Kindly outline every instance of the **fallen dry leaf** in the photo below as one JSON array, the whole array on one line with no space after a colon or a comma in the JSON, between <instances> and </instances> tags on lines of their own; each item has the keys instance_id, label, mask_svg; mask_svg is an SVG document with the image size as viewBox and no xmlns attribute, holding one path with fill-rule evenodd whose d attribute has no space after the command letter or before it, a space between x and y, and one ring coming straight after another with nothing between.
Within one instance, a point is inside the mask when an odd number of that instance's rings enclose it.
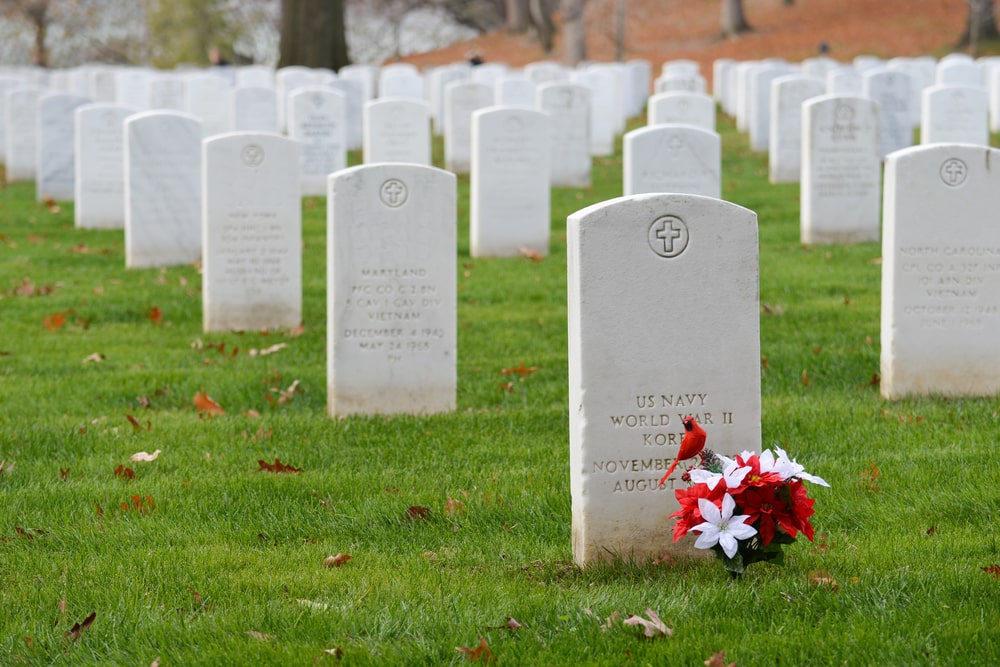
<instances>
[{"instance_id":1,"label":"fallen dry leaf","mask_svg":"<svg viewBox=\"0 0 1000 667\"><path fill-rule=\"evenodd\" d=\"M224 414L225 412L221 405L208 396L204 389L195 394L193 401L194 405L199 413L203 415L215 415Z\"/></svg>"},{"instance_id":2,"label":"fallen dry leaf","mask_svg":"<svg viewBox=\"0 0 1000 667\"><path fill-rule=\"evenodd\" d=\"M162 312L160 308L152 305L146 315L153 325L158 325L162 324Z\"/></svg>"},{"instance_id":3,"label":"fallen dry leaf","mask_svg":"<svg viewBox=\"0 0 1000 667\"><path fill-rule=\"evenodd\" d=\"M261 470L276 473L299 473L303 470L284 463L283 463L276 457L273 464L271 464L263 460L258 460L259 468Z\"/></svg>"},{"instance_id":4,"label":"fallen dry leaf","mask_svg":"<svg viewBox=\"0 0 1000 667\"><path fill-rule=\"evenodd\" d=\"M809 584L818 587L828 587L832 590L839 590L840 586L832 576L824 570L814 570L810 572Z\"/></svg>"},{"instance_id":5,"label":"fallen dry leaf","mask_svg":"<svg viewBox=\"0 0 1000 667\"><path fill-rule=\"evenodd\" d=\"M352 558L349 554L338 553L334 556L330 556L325 559L323 563L326 568L338 568Z\"/></svg>"},{"instance_id":6,"label":"fallen dry leaf","mask_svg":"<svg viewBox=\"0 0 1000 667\"><path fill-rule=\"evenodd\" d=\"M508 617L506 623L500 626L493 626L486 628L489 630L508 630L515 631L520 629L524 626L522 624L512 617Z\"/></svg>"},{"instance_id":7,"label":"fallen dry leaf","mask_svg":"<svg viewBox=\"0 0 1000 667\"><path fill-rule=\"evenodd\" d=\"M147 421L145 428L132 414L127 414L126 417L127 419L133 427L135 431L151 430L151 421ZM134 457L132 460L136 460Z\"/></svg>"},{"instance_id":8,"label":"fallen dry leaf","mask_svg":"<svg viewBox=\"0 0 1000 667\"><path fill-rule=\"evenodd\" d=\"M431 512L430 508L423 506L409 506L405 513L405 517L410 520L426 520Z\"/></svg>"},{"instance_id":9,"label":"fallen dry leaf","mask_svg":"<svg viewBox=\"0 0 1000 667\"><path fill-rule=\"evenodd\" d=\"M55 312L46 316L43 321L44 326L51 331L56 331L64 325L66 321L66 312Z\"/></svg>"},{"instance_id":10,"label":"fallen dry leaf","mask_svg":"<svg viewBox=\"0 0 1000 667\"><path fill-rule=\"evenodd\" d=\"M485 663L493 662L494 657L487 644L485 638L481 636L480 638L479 645L473 648L469 647L456 647L456 650L465 654L467 660L471 662L477 662L481 661Z\"/></svg>"},{"instance_id":11,"label":"fallen dry leaf","mask_svg":"<svg viewBox=\"0 0 1000 667\"><path fill-rule=\"evenodd\" d=\"M5 458L0 460L0 475L9 474L13 470L16 462L12 461L8 464L7 460Z\"/></svg>"},{"instance_id":12,"label":"fallen dry leaf","mask_svg":"<svg viewBox=\"0 0 1000 667\"><path fill-rule=\"evenodd\" d=\"M982 567L982 570L988 574L1000 578L1000 565L996 564L993 564L989 566Z\"/></svg>"},{"instance_id":13,"label":"fallen dry leaf","mask_svg":"<svg viewBox=\"0 0 1000 667\"><path fill-rule=\"evenodd\" d=\"M65 637L72 642L76 642L91 625L96 617L96 611L94 611L81 622L74 623L70 630L66 632Z\"/></svg>"},{"instance_id":14,"label":"fallen dry leaf","mask_svg":"<svg viewBox=\"0 0 1000 667\"><path fill-rule=\"evenodd\" d=\"M513 374L517 374L525 377L533 374L539 370L539 366L525 367L524 363L522 360L517 367L501 369L501 373L506 376Z\"/></svg>"},{"instance_id":15,"label":"fallen dry leaf","mask_svg":"<svg viewBox=\"0 0 1000 667\"><path fill-rule=\"evenodd\" d=\"M455 499L448 497L444 506L444 513L447 515L455 515L462 511L465 507L464 503Z\"/></svg>"},{"instance_id":16,"label":"fallen dry leaf","mask_svg":"<svg viewBox=\"0 0 1000 667\"><path fill-rule=\"evenodd\" d=\"M332 655L339 659L343 657L344 653L343 649L339 647L337 647L330 649L326 649L322 652Z\"/></svg>"},{"instance_id":17,"label":"fallen dry leaf","mask_svg":"<svg viewBox=\"0 0 1000 667\"><path fill-rule=\"evenodd\" d=\"M801 382L802 386L809 386L811 382L808 372L804 369L801 376Z\"/></svg>"},{"instance_id":18,"label":"fallen dry leaf","mask_svg":"<svg viewBox=\"0 0 1000 667\"><path fill-rule=\"evenodd\" d=\"M637 615L632 615L623 622L624 625L639 625L643 626L645 637L654 638L662 636L667 637L672 637L674 633L672 629L667 627L660 619L655 611L646 607L645 612L649 620L643 618Z\"/></svg>"},{"instance_id":19,"label":"fallen dry leaf","mask_svg":"<svg viewBox=\"0 0 1000 667\"><path fill-rule=\"evenodd\" d=\"M523 246L519 248L519 250L522 256L535 262L539 262L543 261L544 257L541 253L534 249Z\"/></svg>"},{"instance_id":20,"label":"fallen dry leaf","mask_svg":"<svg viewBox=\"0 0 1000 667\"><path fill-rule=\"evenodd\" d=\"M709 659L704 661L705 667L736 667L737 664L735 660L727 665L725 662L725 650L713 654Z\"/></svg>"},{"instance_id":21,"label":"fallen dry leaf","mask_svg":"<svg viewBox=\"0 0 1000 667\"><path fill-rule=\"evenodd\" d=\"M150 667L159 667L159 661L160 659L158 655L150 665Z\"/></svg>"},{"instance_id":22,"label":"fallen dry leaf","mask_svg":"<svg viewBox=\"0 0 1000 667\"><path fill-rule=\"evenodd\" d=\"M105 356L100 353L96 352L89 355L83 359L83 363L99 363L105 360Z\"/></svg>"},{"instance_id":23,"label":"fallen dry leaf","mask_svg":"<svg viewBox=\"0 0 1000 667\"><path fill-rule=\"evenodd\" d=\"M137 452L130 457L130 460L134 462L148 462L155 461L161 453L161 449L157 449L151 454L145 451Z\"/></svg>"},{"instance_id":24,"label":"fallen dry leaf","mask_svg":"<svg viewBox=\"0 0 1000 667\"><path fill-rule=\"evenodd\" d=\"M274 636L268 634L262 633L258 631L246 631L246 634L256 639L263 641L267 641L271 640Z\"/></svg>"},{"instance_id":25,"label":"fallen dry leaf","mask_svg":"<svg viewBox=\"0 0 1000 667\"><path fill-rule=\"evenodd\" d=\"M256 349L251 349L247 352L251 356L266 356L277 352L287 347L287 343L279 343L266 348L258 350Z\"/></svg>"},{"instance_id":26,"label":"fallen dry leaf","mask_svg":"<svg viewBox=\"0 0 1000 667\"><path fill-rule=\"evenodd\" d=\"M133 469L125 467L123 464L119 464L113 473L114 477L120 477L124 479L131 480L135 478L135 473Z\"/></svg>"}]
</instances>

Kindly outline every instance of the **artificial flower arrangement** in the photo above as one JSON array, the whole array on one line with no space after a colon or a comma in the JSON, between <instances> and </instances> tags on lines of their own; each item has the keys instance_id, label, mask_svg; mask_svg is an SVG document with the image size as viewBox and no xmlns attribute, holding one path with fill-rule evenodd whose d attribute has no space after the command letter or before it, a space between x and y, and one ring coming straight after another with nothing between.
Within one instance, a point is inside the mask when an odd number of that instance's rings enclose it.
<instances>
[{"instance_id":1,"label":"artificial flower arrangement","mask_svg":"<svg viewBox=\"0 0 1000 667\"><path fill-rule=\"evenodd\" d=\"M812 542L814 531L809 519L814 513L814 500L807 496L805 481L829 487L822 478L807 473L779 447L775 447L775 453L765 449L760 455L747 451L731 459L705 449L700 454L700 463L686 472L681 478L692 483L688 488L674 490L681 508L670 517L678 519L673 528L673 542L692 532L698 534L694 547L712 549L734 577L740 576L750 564L760 561L782 562L782 545L793 543L800 532Z\"/></svg>"}]
</instances>

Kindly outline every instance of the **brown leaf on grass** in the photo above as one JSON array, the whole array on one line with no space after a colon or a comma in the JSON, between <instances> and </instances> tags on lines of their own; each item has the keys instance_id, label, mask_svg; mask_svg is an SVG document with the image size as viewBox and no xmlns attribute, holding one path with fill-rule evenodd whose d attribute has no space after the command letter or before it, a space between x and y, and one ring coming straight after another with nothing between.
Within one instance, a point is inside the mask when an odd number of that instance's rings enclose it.
<instances>
[{"instance_id":1,"label":"brown leaf on grass","mask_svg":"<svg viewBox=\"0 0 1000 667\"><path fill-rule=\"evenodd\" d=\"M643 627L645 636L650 638L663 637L672 637L674 633L672 629L667 627L660 619L655 611L646 607L645 612L649 620L637 615L633 615L623 621L623 625L639 625Z\"/></svg>"},{"instance_id":2,"label":"brown leaf on grass","mask_svg":"<svg viewBox=\"0 0 1000 667\"><path fill-rule=\"evenodd\" d=\"M809 386L811 382L810 378L808 374L807 370L803 369L801 376L801 382L802 386Z\"/></svg>"},{"instance_id":3,"label":"brown leaf on grass","mask_svg":"<svg viewBox=\"0 0 1000 667\"><path fill-rule=\"evenodd\" d=\"M149 431L151 430L151 421L147 420L146 426L143 426L132 414L127 414L126 417L129 422L133 427L134 431L140 431L140 432L144 430ZM141 460L142 459L137 459L133 456L132 461Z\"/></svg>"},{"instance_id":4,"label":"brown leaf on grass","mask_svg":"<svg viewBox=\"0 0 1000 667\"><path fill-rule=\"evenodd\" d=\"M761 365L762 369L766 371L770 369L769 362L768 358L764 355L761 355Z\"/></svg>"},{"instance_id":5,"label":"brown leaf on grass","mask_svg":"<svg viewBox=\"0 0 1000 667\"><path fill-rule=\"evenodd\" d=\"M444 505L444 513L449 516L458 514L460 512L465 509L465 504L458 500L448 497Z\"/></svg>"},{"instance_id":6,"label":"brown leaf on grass","mask_svg":"<svg viewBox=\"0 0 1000 667\"><path fill-rule=\"evenodd\" d=\"M266 356L277 352L287 347L287 343L278 343L267 348L259 349L250 349L247 353L251 356Z\"/></svg>"},{"instance_id":7,"label":"brown leaf on grass","mask_svg":"<svg viewBox=\"0 0 1000 667\"><path fill-rule=\"evenodd\" d=\"M9 474L14 468L16 464L12 461L8 463L5 457L4 459L0 459L0 475Z\"/></svg>"},{"instance_id":8,"label":"brown leaf on grass","mask_svg":"<svg viewBox=\"0 0 1000 667\"><path fill-rule=\"evenodd\" d=\"M275 473L297 473L302 472L302 469L283 463L276 457L273 464L267 462L263 460L258 460L259 470Z\"/></svg>"},{"instance_id":9,"label":"brown leaf on grass","mask_svg":"<svg viewBox=\"0 0 1000 667\"><path fill-rule=\"evenodd\" d=\"M659 556L653 558L652 563L654 565L671 565L675 562L675 558L670 552L665 549L661 549L661 552Z\"/></svg>"},{"instance_id":10,"label":"brown leaf on grass","mask_svg":"<svg viewBox=\"0 0 1000 667\"><path fill-rule=\"evenodd\" d=\"M62 327L65 323L67 318L66 311L52 313L46 316L43 321L44 326L51 331L56 331Z\"/></svg>"},{"instance_id":11,"label":"brown leaf on grass","mask_svg":"<svg viewBox=\"0 0 1000 667\"><path fill-rule=\"evenodd\" d=\"M192 587L188 586L187 588L191 593L195 604L199 606L204 607L204 603L202 597L199 592Z\"/></svg>"},{"instance_id":12,"label":"brown leaf on grass","mask_svg":"<svg viewBox=\"0 0 1000 667\"><path fill-rule=\"evenodd\" d=\"M72 642L76 642L91 625L96 617L96 611L94 611L81 622L74 623L70 630L65 633L65 637Z\"/></svg>"},{"instance_id":13,"label":"brown leaf on grass","mask_svg":"<svg viewBox=\"0 0 1000 667\"><path fill-rule=\"evenodd\" d=\"M980 568L985 572L995 577L1000 578L1000 565L996 564L991 565Z\"/></svg>"},{"instance_id":14,"label":"brown leaf on grass","mask_svg":"<svg viewBox=\"0 0 1000 667\"><path fill-rule=\"evenodd\" d=\"M103 508L100 504L99 502L94 502L96 512L98 519L103 518L104 512Z\"/></svg>"},{"instance_id":15,"label":"brown leaf on grass","mask_svg":"<svg viewBox=\"0 0 1000 667\"><path fill-rule=\"evenodd\" d=\"M523 360L522 359L517 367L501 369L501 373L506 376L517 374L526 377L533 374L539 370L539 366L525 367Z\"/></svg>"},{"instance_id":16,"label":"brown leaf on grass","mask_svg":"<svg viewBox=\"0 0 1000 667\"><path fill-rule=\"evenodd\" d=\"M323 563L326 568L338 568L352 558L349 554L338 553L334 556L330 556L324 559Z\"/></svg>"},{"instance_id":17,"label":"brown leaf on grass","mask_svg":"<svg viewBox=\"0 0 1000 667\"><path fill-rule=\"evenodd\" d=\"M515 388L514 383L512 382L505 382L507 383L502 383L497 387L502 391L509 393L513 393Z\"/></svg>"},{"instance_id":18,"label":"brown leaf on grass","mask_svg":"<svg viewBox=\"0 0 1000 667\"><path fill-rule=\"evenodd\" d=\"M195 394L193 401L194 405L199 413L204 416L205 415L213 416L214 415L224 414L225 412L221 405L208 396L204 389Z\"/></svg>"},{"instance_id":19,"label":"brown leaf on grass","mask_svg":"<svg viewBox=\"0 0 1000 667\"><path fill-rule=\"evenodd\" d=\"M162 312L160 308L156 306L151 306L147 312L146 317L150 320L153 325L158 325L162 324Z\"/></svg>"},{"instance_id":20,"label":"brown leaf on grass","mask_svg":"<svg viewBox=\"0 0 1000 667\"><path fill-rule=\"evenodd\" d=\"M35 646L35 642L31 636L26 636L24 637L25 643L26 645L29 650L33 650Z\"/></svg>"},{"instance_id":21,"label":"brown leaf on grass","mask_svg":"<svg viewBox=\"0 0 1000 667\"><path fill-rule=\"evenodd\" d=\"M342 658L344 654L343 649L339 647L329 649L325 649L323 652L327 654L332 655L338 659Z\"/></svg>"},{"instance_id":22,"label":"brown leaf on grass","mask_svg":"<svg viewBox=\"0 0 1000 667\"><path fill-rule=\"evenodd\" d=\"M258 631L245 631L249 636L262 641L268 641L274 638L273 636L268 634L262 633Z\"/></svg>"},{"instance_id":23,"label":"brown leaf on grass","mask_svg":"<svg viewBox=\"0 0 1000 667\"><path fill-rule=\"evenodd\" d=\"M61 209L55 200L51 197L46 197L43 201L44 206L52 213L59 213Z\"/></svg>"},{"instance_id":24,"label":"brown leaf on grass","mask_svg":"<svg viewBox=\"0 0 1000 667\"><path fill-rule=\"evenodd\" d=\"M123 512L135 511L140 514L143 514L154 511L152 496L148 496L143 497L139 495L133 495L130 497L131 503L122 501L121 506Z\"/></svg>"},{"instance_id":25,"label":"brown leaf on grass","mask_svg":"<svg viewBox=\"0 0 1000 667\"><path fill-rule=\"evenodd\" d=\"M704 661L705 667L736 667L738 662L734 661L727 664L725 661L725 650L713 654L709 659Z\"/></svg>"},{"instance_id":26,"label":"brown leaf on grass","mask_svg":"<svg viewBox=\"0 0 1000 667\"><path fill-rule=\"evenodd\" d=\"M930 536L934 535L937 531L937 526L935 525L931 525L925 532L926 535Z\"/></svg>"},{"instance_id":27,"label":"brown leaf on grass","mask_svg":"<svg viewBox=\"0 0 1000 667\"><path fill-rule=\"evenodd\" d=\"M126 467L122 464L118 464L120 465L115 469L113 473L114 477L119 477L123 479L130 480L134 479L135 473L133 469Z\"/></svg>"},{"instance_id":28,"label":"brown leaf on grass","mask_svg":"<svg viewBox=\"0 0 1000 667\"><path fill-rule=\"evenodd\" d=\"M487 644L485 638L481 636L477 647L456 647L456 650L464 654L467 661L474 662L480 662L488 663L493 661L494 657Z\"/></svg>"},{"instance_id":29,"label":"brown leaf on grass","mask_svg":"<svg viewBox=\"0 0 1000 667\"><path fill-rule=\"evenodd\" d=\"M777 304L773 307L765 303L761 303L761 309L765 314L774 315L779 317L784 315L783 307L781 305Z\"/></svg>"},{"instance_id":30,"label":"brown leaf on grass","mask_svg":"<svg viewBox=\"0 0 1000 667\"><path fill-rule=\"evenodd\" d=\"M602 632L605 632L613 627L616 622L621 618L621 611L615 611L602 622L600 618L595 615L589 608L584 608L584 613L598 620L600 624L600 628Z\"/></svg>"},{"instance_id":31,"label":"brown leaf on grass","mask_svg":"<svg viewBox=\"0 0 1000 667\"><path fill-rule=\"evenodd\" d=\"M280 406L289 401L293 398L295 394L301 392L299 388L300 380L296 380L286 389L282 390L275 387L269 388L270 392L279 394L277 400L269 394L265 394L265 398L274 405Z\"/></svg>"},{"instance_id":32,"label":"brown leaf on grass","mask_svg":"<svg viewBox=\"0 0 1000 667\"><path fill-rule=\"evenodd\" d=\"M155 461L161 453L161 449L157 449L151 454L145 451L137 452L130 457L130 460L134 462L148 462Z\"/></svg>"},{"instance_id":33,"label":"brown leaf on grass","mask_svg":"<svg viewBox=\"0 0 1000 667\"><path fill-rule=\"evenodd\" d=\"M404 517L410 520L425 520L429 517L431 510L429 507L421 506L411 506L407 508Z\"/></svg>"},{"instance_id":34,"label":"brown leaf on grass","mask_svg":"<svg viewBox=\"0 0 1000 667\"><path fill-rule=\"evenodd\" d=\"M150 665L150 667L160 667L160 659L158 655Z\"/></svg>"},{"instance_id":35,"label":"brown leaf on grass","mask_svg":"<svg viewBox=\"0 0 1000 667\"><path fill-rule=\"evenodd\" d=\"M522 245L519 249L521 255L528 259L537 263L543 261L544 257L541 253L534 249Z\"/></svg>"},{"instance_id":36,"label":"brown leaf on grass","mask_svg":"<svg viewBox=\"0 0 1000 667\"><path fill-rule=\"evenodd\" d=\"M497 626L493 626L487 627L487 630L508 630L515 631L520 629L524 626L522 624L512 617L508 617L506 621L503 625Z\"/></svg>"},{"instance_id":37,"label":"brown leaf on grass","mask_svg":"<svg viewBox=\"0 0 1000 667\"><path fill-rule=\"evenodd\" d=\"M105 357L102 353L95 352L82 359L83 363L99 363L104 361Z\"/></svg>"},{"instance_id":38,"label":"brown leaf on grass","mask_svg":"<svg viewBox=\"0 0 1000 667\"><path fill-rule=\"evenodd\" d=\"M296 337L300 336L305 332L306 328L304 324L299 324L299 325L289 330L287 334L288 337Z\"/></svg>"},{"instance_id":39,"label":"brown leaf on grass","mask_svg":"<svg viewBox=\"0 0 1000 667\"><path fill-rule=\"evenodd\" d=\"M833 590L839 590L840 587L836 580L825 570L814 570L810 572L809 584L818 587L827 587Z\"/></svg>"},{"instance_id":40,"label":"brown leaf on grass","mask_svg":"<svg viewBox=\"0 0 1000 667\"><path fill-rule=\"evenodd\" d=\"M881 490L878 484L878 480L880 476L880 471L872 459L870 460L868 469L861 472L860 474L862 487L866 490L873 492L880 492Z\"/></svg>"},{"instance_id":41,"label":"brown leaf on grass","mask_svg":"<svg viewBox=\"0 0 1000 667\"><path fill-rule=\"evenodd\" d=\"M70 473L70 469L69 468L65 468L65 469L60 467L59 471L60 473L60 479L65 482L68 478Z\"/></svg>"}]
</instances>

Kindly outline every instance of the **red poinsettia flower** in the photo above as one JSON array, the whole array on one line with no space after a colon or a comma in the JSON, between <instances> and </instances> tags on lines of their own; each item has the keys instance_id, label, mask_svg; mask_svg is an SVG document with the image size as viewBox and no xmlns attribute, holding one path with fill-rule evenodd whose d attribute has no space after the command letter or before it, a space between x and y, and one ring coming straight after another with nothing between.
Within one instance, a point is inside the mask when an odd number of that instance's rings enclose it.
<instances>
[{"instance_id":1,"label":"red poinsettia flower","mask_svg":"<svg viewBox=\"0 0 1000 667\"><path fill-rule=\"evenodd\" d=\"M750 487L761 487L779 484L782 482L782 476L777 472L761 472L760 460L758 455L754 454L745 459L739 455L734 458L740 467L750 467L750 471L745 475L739 487L731 492L737 494Z\"/></svg>"},{"instance_id":2,"label":"red poinsettia flower","mask_svg":"<svg viewBox=\"0 0 1000 667\"><path fill-rule=\"evenodd\" d=\"M669 517L678 519L673 528L673 541L675 542L687 534L691 527L698 525L704 521L698 506L698 498L705 498L721 508L722 499L727 489L725 482L720 478L712 488L703 482L684 489L675 489L675 496L680 504L681 508Z\"/></svg>"},{"instance_id":3,"label":"red poinsettia flower","mask_svg":"<svg viewBox=\"0 0 1000 667\"><path fill-rule=\"evenodd\" d=\"M814 514L813 506L815 501L807 496L806 488L802 480L796 480L787 484L789 499L789 504L792 515L793 522L811 542L813 540L814 530L808 518Z\"/></svg>"},{"instance_id":4,"label":"red poinsettia flower","mask_svg":"<svg viewBox=\"0 0 1000 667\"><path fill-rule=\"evenodd\" d=\"M737 502L742 512L751 517L746 521L757 528L763 546L767 546L773 540L778 524L793 537L797 532L797 526L788 508L787 504L776 495L777 488L773 485L767 486L756 486L748 488L737 497Z\"/></svg>"}]
</instances>

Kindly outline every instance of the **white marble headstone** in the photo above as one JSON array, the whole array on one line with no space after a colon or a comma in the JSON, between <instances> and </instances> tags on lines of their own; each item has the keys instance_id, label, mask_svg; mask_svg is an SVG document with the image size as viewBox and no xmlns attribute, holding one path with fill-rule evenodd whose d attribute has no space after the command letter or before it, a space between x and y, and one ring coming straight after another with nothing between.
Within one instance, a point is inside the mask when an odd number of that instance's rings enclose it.
<instances>
[{"instance_id":1,"label":"white marble headstone","mask_svg":"<svg viewBox=\"0 0 1000 667\"><path fill-rule=\"evenodd\" d=\"M921 144L944 143L967 143L985 146L989 144L988 96L984 88L964 85L936 85L924 89L923 94L921 126Z\"/></svg>"},{"instance_id":2,"label":"white marble headstone","mask_svg":"<svg viewBox=\"0 0 1000 667\"><path fill-rule=\"evenodd\" d=\"M273 134L240 132L215 136L203 141L204 186L203 245L203 326L205 331L252 330L296 327L302 322L302 240L298 142Z\"/></svg>"},{"instance_id":3,"label":"white marble headstone","mask_svg":"<svg viewBox=\"0 0 1000 667\"><path fill-rule=\"evenodd\" d=\"M5 112L6 156L6 181L11 182L35 180L37 171L37 131L38 101L45 91L34 87L24 87L11 89L6 96Z\"/></svg>"},{"instance_id":4,"label":"white marble headstone","mask_svg":"<svg viewBox=\"0 0 1000 667\"><path fill-rule=\"evenodd\" d=\"M880 240L880 193L881 165L879 124L877 103L867 98L823 95L806 101L802 106L802 158L800 218L802 243L849 243Z\"/></svg>"},{"instance_id":5,"label":"white marble headstone","mask_svg":"<svg viewBox=\"0 0 1000 667\"><path fill-rule=\"evenodd\" d=\"M245 131L279 133L279 127L277 93L273 87L255 86L236 87L232 92L230 107L231 118L228 124L236 131Z\"/></svg>"},{"instance_id":6,"label":"white marble headstone","mask_svg":"<svg viewBox=\"0 0 1000 667\"><path fill-rule=\"evenodd\" d=\"M430 413L454 410L456 398L456 177L451 173L427 166L392 163L353 167L330 175L327 205L327 337L328 412L332 416L353 414Z\"/></svg>"},{"instance_id":7,"label":"white marble headstone","mask_svg":"<svg viewBox=\"0 0 1000 667\"><path fill-rule=\"evenodd\" d=\"M910 105L912 100L911 85L911 77L906 73L885 68L874 68L864 73L863 78L864 95L878 103L881 145L880 154L883 159L890 153L913 145L912 111Z\"/></svg>"},{"instance_id":8,"label":"white marble headstone","mask_svg":"<svg viewBox=\"0 0 1000 667\"><path fill-rule=\"evenodd\" d=\"M181 75L174 73L160 73L150 77L148 85L148 108L154 110L166 110L185 111L187 107L187 94L186 81Z\"/></svg>"},{"instance_id":9,"label":"white marble headstone","mask_svg":"<svg viewBox=\"0 0 1000 667\"><path fill-rule=\"evenodd\" d=\"M232 130L231 98L232 94L232 88L229 81L219 74L198 72L185 78L186 110L187 112L202 119L205 136L229 132Z\"/></svg>"},{"instance_id":10,"label":"white marble headstone","mask_svg":"<svg viewBox=\"0 0 1000 667\"><path fill-rule=\"evenodd\" d=\"M526 250L542 255L549 253L550 226L549 145L551 130L549 116L541 111L510 107L489 107L473 113L470 209L470 252L473 257L516 257Z\"/></svg>"},{"instance_id":11,"label":"white marble headstone","mask_svg":"<svg viewBox=\"0 0 1000 667\"><path fill-rule=\"evenodd\" d=\"M126 118L135 113L134 109L110 103L96 103L78 107L75 112L76 172L74 206L75 226L79 228L123 228L125 216L124 173L124 123Z\"/></svg>"},{"instance_id":12,"label":"white marble headstone","mask_svg":"<svg viewBox=\"0 0 1000 667\"><path fill-rule=\"evenodd\" d=\"M536 84L526 77L520 76L508 75L497 80L494 85L495 101L497 105L510 106L520 106L534 109L536 105Z\"/></svg>"},{"instance_id":13,"label":"white marble headstone","mask_svg":"<svg viewBox=\"0 0 1000 667\"><path fill-rule=\"evenodd\" d=\"M796 183L800 181L801 172L802 104L808 99L825 94L825 84L823 80L812 77L791 75L773 80L771 88L771 124L768 155L769 167L769 179L771 183Z\"/></svg>"},{"instance_id":14,"label":"white marble headstone","mask_svg":"<svg viewBox=\"0 0 1000 667\"><path fill-rule=\"evenodd\" d=\"M7 92L25 86L24 79L17 77L0 75L0 162L5 162L6 148L6 105L5 101Z\"/></svg>"},{"instance_id":15,"label":"white marble headstone","mask_svg":"<svg viewBox=\"0 0 1000 667\"><path fill-rule=\"evenodd\" d=\"M577 84L556 82L538 85L536 108L548 112L552 119L552 150L551 169L553 186L576 187L589 187L591 183L590 129L590 89Z\"/></svg>"},{"instance_id":16,"label":"white marble headstone","mask_svg":"<svg viewBox=\"0 0 1000 667\"><path fill-rule=\"evenodd\" d=\"M444 94L444 153L446 169L455 173L466 173L470 170L471 160L471 120L474 111L493 105L493 87L486 84L467 81L457 81L447 85Z\"/></svg>"},{"instance_id":17,"label":"white marble headstone","mask_svg":"<svg viewBox=\"0 0 1000 667\"><path fill-rule=\"evenodd\" d=\"M288 135L301 143L300 159L301 163L300 173L303 195L320 196L326 194L326 179L329 174L346 167L347 159L345 120L346 108L343 94L327 87L311 86L298 88L288 96Z\"/></svg>"},{"instance_id":18,"label":"white marble headstone","mask_svg":"<svg viewBox=\"0 0 1000 667\"><path fill-rule=\"evenodd\" d=\"M345 107L345 136L346 146L349 151L361 149L363 145L363 106L366 101L364 87L361 81L353 79L337 79L326 84L329 88L339 91L344 95Z\"/></svg>"},{"instance_id":19,"label":"white marble headstone","mask_svg":"<svg viewBox=\"0 0 1000 667\"><path fill-rule=\"evenodd\" d=\"M380 98L366 103L364 107L364 126L363 159L366 164L381 162L404 162L431 166L431 137L429 108L426 103L412 99L400 98Z\"/></svg>"},{"instance_id":20,"label":"white marble headstone","mask_svg":"<svg viewBox=\"0 0 1000 667\"><path fill-rule=\"evenodd\" d=\"M147 111L128 117L125 121L124 171L125 176L125 251L127 268L166 266L195 262L201 258L202 242L201 219L202 184L201 147L203 133L201 121L190 114L170 111Z\"/></svg>"},{"instance_id":21,"label":"white marble headstone","mask_svg":"<svg viewBox=\"0 0 1000 667\"><path fill-rule=\"evenodd\" d=\"M654 94L650 97L648 103L648 125L669 124L679 124L692 125L710 131L716 131L716 104L713 98L704 94L681 91Z\"/></svg>"},{"instance_id":22,"label":"white marble headstone","mask_svg":"<svg viewBox=\"0 0 1000 667\"><path fill-rule=\"evenodd\" d=\"M679 508L673 492L685 469L681 465L661 489L656 485L676 455L684 432L681 419L693 414L707 432L707 448L729 456L744 450L761 451L760 359L757 218L755 212L718 199L676 194L645 194L606 201L570 215L567 222L570 438L570 455L574 558L579 565L616 558L640 561L665 549L676 552L693 551L688 540L672 545L669 515Z\"/></svg>"},{"instance_id":23,"label":"white marble headstone","mask_svg":"<svg viewBox=\"0 0 1000 667\"><path fill-rule=\"evenodd\" d=\"M721 141L718 133L693 126L676 124L662 124L637 129L625 134L623 141L623 191L625 195L658 192L692 194L721 198Z\"/></svg>"},{"instance_id":24,"label":"white marble headstone","mask_svg":"<svg viewBox=\"0 0 1000 667\"><path fill-rule=\"evenodd\" d=\"M57 200L72 200L74 196L75 180L75 170L74 113L75 109L90 102L89 98L70 93L49 93L39 98L38 105L36 197L38 202L49 198Z\"/></svg>"},{"instance_id":25,"label":"white marble headstone","mask_svg":"<svg viewBox=\"0 0 1000 667\"><path fill-rule=\"evenodd\" d=\"M996 396L1000 391L1000 227L997 223L1000 202L1000 149L963 144L935 144L907 149L891 154L886 161L884 227L882 258L881 368L880 390L883 396L895 400L909 395Z\"/></svg>"}]
</instances>

